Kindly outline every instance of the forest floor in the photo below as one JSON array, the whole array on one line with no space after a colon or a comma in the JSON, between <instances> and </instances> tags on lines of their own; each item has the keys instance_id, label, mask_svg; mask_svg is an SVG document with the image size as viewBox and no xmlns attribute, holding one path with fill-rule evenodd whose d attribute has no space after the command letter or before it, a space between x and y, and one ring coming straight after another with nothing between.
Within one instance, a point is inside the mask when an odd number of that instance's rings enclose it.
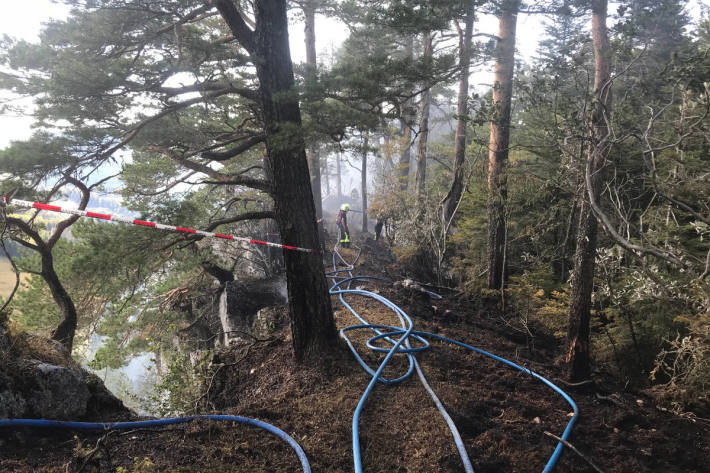
<instances>
[{"instance_id":1,"label":"forest floor","mask_svg":"<svg viewBox=\"0 0 710 473\"><path fill-rule=\"evenodd\" d=\"M345 348L307 368L294 362L287 329L266 340L220 353L218 361L225 364L211 382L207 402L212 411L256 418L280 427L300 443L308 456L313 472L353 472L351 428L353 410L370 379ZM200 422L158 430L139 430L108 435L56 432L0 432L0 472L116 472L119 466L132 473L173 472L301 472L296 455L287 445L272 435L248 426ZM476 472L541 472L557 443L543 432L547 431L560 435L569 420L570 408L561 397L530 376L472 352L434 341L430 350L418 356L425 375L457 425ZM638 392L627 392L610 376L596 371L593 385L577 391L566 388L582 412L570 440L605 472L709 472L710 426L701 420L678 416L659 408L650 397ZM367 403L360 424L363 462L365 472L459 472L464 470L446 424L415 375L397 386L377 385ZM371 285L411 315L416 329L435 332L493 352L535 371L556 382L564 376L564 366L560 363L561 341L539 332L532 351L499 317L493 305L446 293L443 300L434 301L415 290L380 283ZM401 271L386 249L369 244L355 272L401 279ZM394 314L370 299L349 297L358 311L371 322L399 325ZM555 472L594 472L586 461L566 448ZM359 323L334 297L338 328ZM406 359L397 356L385 372L386 377L396 377L407 369ZM355 335L356 345L372 367L379 359L363 347L368 334ZM354 258L354 250L344 250L346 257Z\"/></svg>"}]
</instances>

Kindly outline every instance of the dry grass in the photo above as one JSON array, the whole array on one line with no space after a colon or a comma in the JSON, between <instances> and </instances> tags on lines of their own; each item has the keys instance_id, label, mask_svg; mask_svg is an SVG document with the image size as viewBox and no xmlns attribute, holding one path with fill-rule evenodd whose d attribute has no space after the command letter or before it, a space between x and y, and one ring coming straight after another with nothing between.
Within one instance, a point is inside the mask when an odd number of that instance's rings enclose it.
<instances>
[{"instance_id":1,"label":"dry grass","mask_svg":"<svg viewBox=\"0 0 710 473\"><path fill-rule=\"evenodd\" d=\"M0 298L5 298L9 296L15 284L16 279L15 274L9 261L5 258L0 258ZM30 274L22 273L21 276L21 283L27 280Z\"/></svg>"},{"instance_id":2,"label":"dry grass","mask_svg":"<svg viewBox=\"0 0 710 473\"><path fill-rule=\"evenodd\" d=\"M13 359L28 359L37 360L46 363L69 367L77 367L79 366L59 343L53 340L23 332L15 332L11 329L10 336L11 355Z\"/></svg>"}]
</instances>

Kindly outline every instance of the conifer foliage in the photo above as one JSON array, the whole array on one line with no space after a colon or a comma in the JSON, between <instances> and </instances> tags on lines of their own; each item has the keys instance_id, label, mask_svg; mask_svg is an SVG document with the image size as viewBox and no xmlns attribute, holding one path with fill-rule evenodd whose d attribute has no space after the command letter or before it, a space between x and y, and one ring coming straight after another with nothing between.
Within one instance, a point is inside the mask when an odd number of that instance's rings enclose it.
<instances>
[{"instance_id":1,"label":"conifer foliage","mask_svg":"<svg viewBox=\"0 0 710 473\"><path fill-rule=\"evenodd\" d=\"M234 232L320 250L329 229L329 207L347 199L363 207L362 240L376 220L382 231L378 244L391 246L406 277L459 290L458 294L481 300L496 317L525 336L531 350L541 329L556 336L572 382L591 381L601 369L639 387L654 385L680 406L707 407L710 294L710 19L679 0L578 1L456 0L437 1L213 0L65 0L72 9L66 20L45 24L38 43L2 38L0 88L34 100L35 134L0 151L0 189L19 198L47 202L73 197L83 209L107 191L121 195L124 208L138 217L225 233ZM307 362L330 352L338 339L321 254L274 253L209 243L189 235L179 237L69 220L48 221L33 213L19 214L9 205L2 220L28 281L10 306L14 321L49 334L69 348L97 331L108 338L94 366L119 366L136 353L168 344L182 328L200 326L199 307L212 305L228 286L248 278L286 278L294 356ZM533 58L520 55L528 21L542 21L545 33ZM297 26L306 33L305 64L292 64L288 30ZM340 24L348 38L324 52L325 25Z\"/></svg>"}]
</instances>

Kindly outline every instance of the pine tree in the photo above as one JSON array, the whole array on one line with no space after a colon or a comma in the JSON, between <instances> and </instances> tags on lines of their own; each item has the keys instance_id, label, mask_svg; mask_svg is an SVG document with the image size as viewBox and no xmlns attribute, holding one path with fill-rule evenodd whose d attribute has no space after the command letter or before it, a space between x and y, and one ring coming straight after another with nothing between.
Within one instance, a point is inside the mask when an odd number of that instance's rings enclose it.
<instances>
[{"instance_id":1,"label":"pine tree","mask_svg":"<svg viewBox=\"0 0 710 473\"><path fill-rule=\"evenodd\" d=\"M520 0L510 0L500 4L498 41L495 54L496 59L493 89L493 115L491 121L491 127L489 149L488 180L488 289L502 289L504 282L504 250L506 235L505 209L507 197L507 179L505 167L509 152L510 138L510 128L515 60L515 44L517 17L520 6Z\"/></svg>"},{"instance_id":2,"label":"pine tree","mask_svg":"<svg viewBox=\"0 0 710 473\"><path fill-rule=\"evenodd\" d=\"M203 184L254 189L271 197L275 205L266 214L276 218L283 242L306 248L320 248L304 145L300 112L288 46L286 3L278 0L255 1L253 12L241 11L232 0L218 0L196 6L166 0L164 9L153 10L147 5L130 5L112 0L103 0L75 10L67 22L49 25L38 48L20 42L7 49L4 62L36 72L10 83L19 93L42 95L37 114L48 126L66 118L76 134L104 135L101 140L87 141L85 153L111 160L118 151L129 147L135 152L144 152L158 159L169 158L180 181L191 173L199 175ZM295 355L300 359L321 353L337 339L321 260L318 254L290 251L284 254L288 284ZM265 151L263 165L255 165L253 159ZM165 85L185 81L184 76L192 78L179 86ZM158 188L172 185L167 181L156 183ZM144 112L138 115L133 111L141 105ZM232 215L227 222L241 217Z\"/></svg>"},{"instance_id":3,"label":"pine tree","mask_svg":"<svg viewBox=\"0 0 710 473\"><path fill-rule=\"evenodd\" d=\"M590 355L590 321L591 299L594 283L595 260L597 245L597 221L589 202L587 198L581 203L577 232L577 243L571 285L569 320L567 339L569 348L567 358L570 365L569 377L572 383L588 379L591 374ZM606 24L607 18L607 0L595 0L592 4L592 31L595 60L594 89L595 101L590 122L590 142L587 158L587 168L592 177L587 183L589 196L598 195L604 180L604 171L606 156L609 150L609 129L607 125L612 102L611 88L607 86L611 75L611 64L612 56Z\"/></svg>"}]
</instances>

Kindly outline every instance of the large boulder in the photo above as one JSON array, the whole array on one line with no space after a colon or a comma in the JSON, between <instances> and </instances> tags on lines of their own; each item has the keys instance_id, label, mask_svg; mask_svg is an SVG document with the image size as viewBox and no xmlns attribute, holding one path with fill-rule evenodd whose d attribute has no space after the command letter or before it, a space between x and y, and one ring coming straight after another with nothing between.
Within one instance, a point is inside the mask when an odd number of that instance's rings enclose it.
<instances>
[{"instance_id":1,"label":"large boulder","mask_svg":"<svg viewBox=\"0 0 710 473\"><path fill-rule=\"evenodd\" d=\"M24 398L15 388L14 379L6 374L3 370L3 368L0 368L0 418L13 418L22 417L26 409L26 402Z\"/></svg>"},{"instance_id":2,"label":"large boulder","mask_svg":"<svg viewBox=\"0 0 710 473\"><path fill-rule=\"evenodd\" d=\"M184 291L184 298L173 297L170 308L185 314L186 325L179 329L173 343L175 347L187 344L188 350L195 350L195 358L201 353L217 346L226 346L243 341L250 341L254 338L268 338L270 333L288 323L287 313L275 308L283 306L287 303L286 281L282 277L276 276L269 278L249 278L225 282L202 291L197 297L191 297L189 291Z\"/></svg>"},{"instance_id":3,"label":"large boulder","mask_svg":"<svg viewBox=\"0 0 710 473\"><path fill-rule=\"evenodd\" d=\"M247 281L236 281L228 283L220 296L218 313L222 328L224 345L228 345L233 342L253 337L260 338L268 337L269 332L282 325L284 320L280 312L273 310L263 310L264 308L278 306L285 304L287 300L285 281L279 278L273 279L259 279Z\"/></svg>"},{"instance_id":4,"label":"large boulder","mask_svg":"<svg viewBox=\"0 0 710 473\"><path fill-rule=\"evenodd\" d=\"M106 420L129 416L133 414L114 396L107 390L99 378L89 373L76 363L60 344L51 340L25 333L8 333L5 325L0 322L0 418L38 418L62 420Z\"/></svg>"},{"instance_id":5,"label":"large boulder","mask_svg":"<svg viewBox=\"0 0 710 473\"><path fill-rule=\"evenodd\" d=\"M87 405L90 397L90 393L87 385L87 373L79 367L69 367L46 363L35 360L21 360L21 366L24 387L23 392L26 404L26 414L30 417L38 417L54 419L74 419L83 418L87 412Z\"/></svg>"}]
</instances>

